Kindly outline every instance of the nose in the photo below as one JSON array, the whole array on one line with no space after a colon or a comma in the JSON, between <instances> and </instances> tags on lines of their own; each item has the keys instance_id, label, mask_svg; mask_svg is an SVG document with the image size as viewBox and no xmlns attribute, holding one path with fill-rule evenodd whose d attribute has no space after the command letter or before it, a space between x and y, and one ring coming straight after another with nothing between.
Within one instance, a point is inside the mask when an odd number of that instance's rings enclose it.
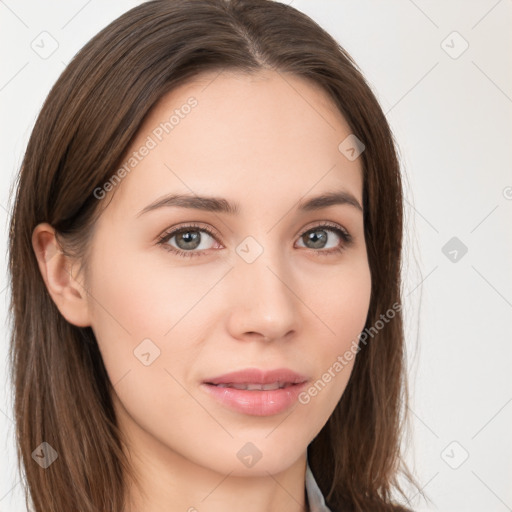
<instances>
[{"instance_id":1,"label":"nose","mask_svg":"<svg viewBox=\"0 0 512 512\"><path fill-rule=\"evenodd\" d=\"M292 273L282 259L282 254L274 257L266 250L251 264L238 257L229 279L229 296L227 304L228 315L228 329L232 337L239 339L259 339L267 341L279 340L289 337L300 330L300 300L294 292L294 281Z\"/></svg>"}]
</instances>

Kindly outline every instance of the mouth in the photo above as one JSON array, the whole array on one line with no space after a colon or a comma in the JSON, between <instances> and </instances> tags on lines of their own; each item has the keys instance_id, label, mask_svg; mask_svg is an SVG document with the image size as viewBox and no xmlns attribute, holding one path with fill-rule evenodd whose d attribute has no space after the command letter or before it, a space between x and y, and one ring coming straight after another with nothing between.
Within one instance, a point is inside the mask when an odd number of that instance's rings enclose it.
<instances>
[{"instance_id":1,"label":"mouth","mask_svg":"<svg viewBox=\"0 0 512 512\"><path fill-rule=\"evenodd\" d=\"M295 404L299 395L307 384L309 378L288 368L280 368L272 370L266 370L258 368L247 368L203 380L201 388L218 403L236 412L254 416L269 416L281 413Z\"/></svg>"}]
</instances>

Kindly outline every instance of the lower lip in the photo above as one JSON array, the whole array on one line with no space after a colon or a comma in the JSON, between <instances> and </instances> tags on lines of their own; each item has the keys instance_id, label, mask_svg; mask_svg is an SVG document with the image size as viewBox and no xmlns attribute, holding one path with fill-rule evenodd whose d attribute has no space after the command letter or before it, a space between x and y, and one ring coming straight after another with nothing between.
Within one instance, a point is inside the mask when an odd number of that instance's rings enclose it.
<instances>
[{"instance_id":1,"label":"lower lip","mask_svg":"<svg viewBox=\"0 0 512 512\"><path fill-rule=\"evenodd\" d=\"M201 386L216 399L221 403L234 410L245 414L257 416L268 416L278 414L288 409L293 403L297 401L298 396L308 382L298 384L294 384L285 388L274 390L241 390L225 387L220 387L210 384L202 383Z\"/></svg>"}]
</instances>

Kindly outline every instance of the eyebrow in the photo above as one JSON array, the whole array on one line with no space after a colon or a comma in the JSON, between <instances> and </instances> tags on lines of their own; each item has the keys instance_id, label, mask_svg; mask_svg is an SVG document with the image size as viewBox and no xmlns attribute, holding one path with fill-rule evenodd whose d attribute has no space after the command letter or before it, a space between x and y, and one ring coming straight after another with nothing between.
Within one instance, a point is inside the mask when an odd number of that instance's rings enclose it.
<instances>
[{"instance_id":1,"label":"eyebrow","mask_svg":"<svg viewBox=\"0 0 512 512\"><path fill-rule=\"evenodd\" d=\"M238 202L232 203L223 198L211 197L183 194L171 194L158 199L141 210L135 217L138 217L145 213L164 207L177 207L194 209L211 212L223 213L231 215L236 215L240 213L240 206ZM328 192L308 199L304 201L299 201L297 210L305 212L315 211L335 205L348 205L353 207L362 213L363 209L358 200L350 193L346 191L338 191L334 192Z\"/></svg>"}]
</instances>

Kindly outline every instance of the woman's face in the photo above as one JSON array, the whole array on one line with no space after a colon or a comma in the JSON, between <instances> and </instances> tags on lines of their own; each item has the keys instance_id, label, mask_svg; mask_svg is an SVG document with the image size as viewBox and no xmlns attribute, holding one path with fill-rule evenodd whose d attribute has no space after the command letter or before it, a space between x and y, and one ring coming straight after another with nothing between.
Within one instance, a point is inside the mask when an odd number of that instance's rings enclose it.
<instances>
[{"instance_id":1,"label":"woman's face","mask_svg":"<svg viewBox=\"0 0 512 512\"><path fill-rule=\"evenodd\" d=\"M280 472L298 459L326 423L344 391L354 363L345 353L353 349L364 326L370 301L371 283L363 227L362 198L362 161L346 151L351 129L327 96L314 85L291 75L269 72L250 75L226 73L204 75L172 91L152 110L129 150L124 169L97 196L108 203L95 228L87 283L89 319L114 388L114 402L121 427L139 455L170 461L179 458L216 471L240 476ZM291 391L241 391L203 384L217 376L250 368L265 371L287 368L308 380L290 397ZM308 203L312 198L331 193L345 194L346 201ZM147 206L177 194L185 198L152 209ZM228 404L219 399L224 393L235 398Z\"/></svg>"}]
</instances>

